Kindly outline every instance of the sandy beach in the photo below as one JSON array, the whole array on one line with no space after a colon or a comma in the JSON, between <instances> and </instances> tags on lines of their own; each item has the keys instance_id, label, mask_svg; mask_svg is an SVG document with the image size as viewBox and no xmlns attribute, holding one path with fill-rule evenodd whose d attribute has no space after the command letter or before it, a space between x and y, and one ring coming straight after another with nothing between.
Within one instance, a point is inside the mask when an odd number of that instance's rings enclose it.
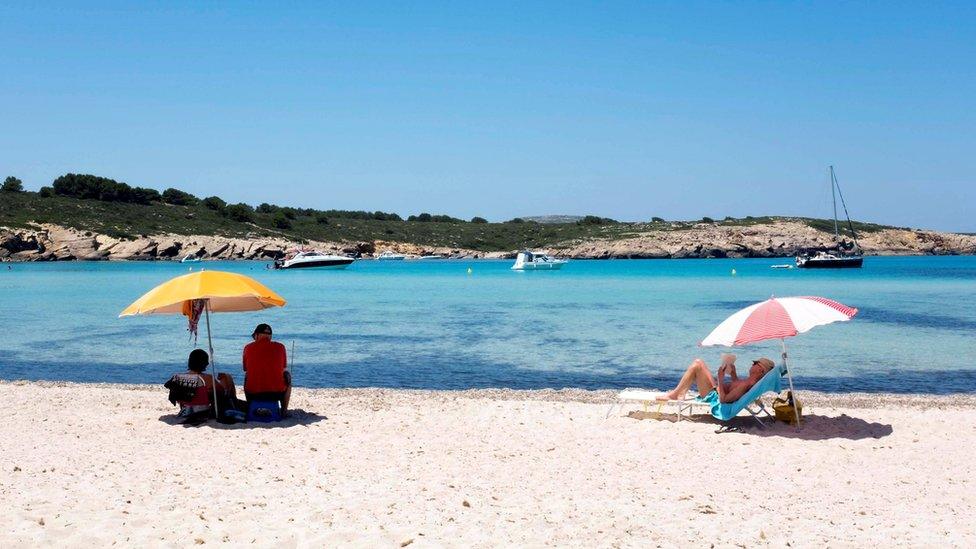
<instances>
[{"instance_id":1,"label":"sandy beach","mask_svg":"<svg viewBox=\"0 0 976 549\"><path fill-rule=\"evenodd\" d=\"M808 420L801 432L781 423L761 431L743 420L741 432L717 434L713 421L673 422L630 406L605 418L614 394L608 391L439 391L295 389L292 417L279 425L179 426L162 387L3 382L0 391L7 417L0 427L4 450L0 454L0 545L183 546L201 544L311 546L704 546L863 546L879 544L972 546L976 541L976 485L971 451L976 445L976 396L804 395Z\"/></svg>"}]
</instances>

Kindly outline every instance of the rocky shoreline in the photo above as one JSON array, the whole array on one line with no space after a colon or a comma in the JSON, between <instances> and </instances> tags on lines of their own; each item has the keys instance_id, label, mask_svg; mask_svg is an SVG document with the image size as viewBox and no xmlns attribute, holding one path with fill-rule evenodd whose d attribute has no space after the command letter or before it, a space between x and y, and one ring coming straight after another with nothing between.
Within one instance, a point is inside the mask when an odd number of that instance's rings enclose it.
<instances>
[{"instance_id":1,"label":"rocky shoreline","mask_svg":"<svg viewBox=\"0 0 976 549\"><path fill-rule=\"evenodd\" d=\"M214 235L187 235L165 234L126 239L50 224L40 224L25 228L0 228L0 261L139 260L178 260L188 255L206 259L233 260L270 260L282 257L300 244L282 237L259 235L239 238ZM702 223L673 230L636 230L625 238L584 240L551 244L548 248L552 254L575 259L649 258L694 258L791 257L805 250L835 248L832 236L795 220L759 225L730 225ZM961 255L976 254L976 236L920 230L885 229L861 235L860 244L867 255ZM376 240L368 242L305 242L305 246L316 250L371 257L383 249L413 255L439 254L459 258L512 258L516 250L491 252Z\"/></svg>"}]
</instances>

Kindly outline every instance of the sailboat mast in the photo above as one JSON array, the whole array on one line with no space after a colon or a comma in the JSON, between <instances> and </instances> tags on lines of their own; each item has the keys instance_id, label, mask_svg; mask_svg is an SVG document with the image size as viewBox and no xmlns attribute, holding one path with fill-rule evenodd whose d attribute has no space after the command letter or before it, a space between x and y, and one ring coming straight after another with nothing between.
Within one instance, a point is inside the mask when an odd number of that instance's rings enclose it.
<instances>
[{"instance_id":1,"label":"sailboat mast","mask_svg":"<svg viewBox=\"0 0 976 549\"><path fill-rule=\"evenodd\" d=\"M833 169L831 166L831 173L833 177L835 187L840 197L843 208L853 240L854 240L855 250L859 250L859 245L857 241L857 237L851 220L849 215L843 195L838 183L836 182L836 178L833 174Z\"/></svg>"},{"instance_id":2,"label":"sailboat mast","mask_svg":"<svg viewBox=\"0 0 976 549\"><path fill-rule=\"evenodd\" d=\"M836 187L834 171L832 164L829 168L829 176L831 185L831 189L833 202L833 215L835 234L835 238L840 239L839 231L838 226L836 192Z\"/></svg>"}]
</instances>

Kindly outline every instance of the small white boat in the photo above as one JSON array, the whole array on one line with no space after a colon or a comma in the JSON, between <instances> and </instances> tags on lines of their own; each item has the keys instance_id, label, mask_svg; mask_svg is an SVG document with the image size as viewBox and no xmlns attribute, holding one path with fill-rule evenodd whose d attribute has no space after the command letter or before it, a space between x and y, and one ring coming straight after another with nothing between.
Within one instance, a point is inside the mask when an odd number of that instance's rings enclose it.
<instances>
[{"instance_id":1,"label":"small white boat","mask_svg":"<svg viewBox=\"0 0 976 549\"><path fill-rule=\"evenodd\" d=\"M355 260L349 257L331 254L326 254L315 251L303 251L297 253L289 258L280 259L275 261L274 268L279 269L314 268L343 269Z\"/></svg>"},{"instance_id":2,"label":"small white boat","mask_svg":"<svg viewBox=\"0 0 976 549\"><path fill-rule=\"evenodd\" d=\"M185 256L179 261L182 263L196 263L201 262L200 258L192 254L189 254Z\"/></svg>"},{"instance_id":3,"label":"small white boat","mask_svg":"<svg viewBox=\"0 0 976 549\"><path fill-rule=\"evenodd\" d=\"M443 256L439 254L432 254L428 255L425 255L417 257L417 259L422 260L429 260L444 259L444 256Z\"/></svg>"},{"instance_id":4,"label":"small white boat","mask_svg":"<svg viewBox=\"0 0 976 549\"><path fill-rule=\"evenodd\" d=\"M518 253L514 265L510 268L513 270L556 270L561 269L563 265L568 261L554 258L545 253L526 250Z\"/></svg>"},{"instance_id":5,"label":"small white boat","mask_svg":"<svg viewBox=\"0 0 976 549\"><path fill-rule=\"evenodd\" d=\"M795 265L789 264L777 264L775 265L771 265L770 268L777 269L793 269Z\"/></svg>"},{"instance_id":6,"label":"small white boat","mask_svg":"<svg viewBox=\"0 0 976 549\"><path fill-rule=\"evenodd\" d=\"M402 254L398 254L393 252L388 249L380 254L377 258L379 260L389 261L398 260L404 260L406 256Z\"/></svg>"}]
</instances>

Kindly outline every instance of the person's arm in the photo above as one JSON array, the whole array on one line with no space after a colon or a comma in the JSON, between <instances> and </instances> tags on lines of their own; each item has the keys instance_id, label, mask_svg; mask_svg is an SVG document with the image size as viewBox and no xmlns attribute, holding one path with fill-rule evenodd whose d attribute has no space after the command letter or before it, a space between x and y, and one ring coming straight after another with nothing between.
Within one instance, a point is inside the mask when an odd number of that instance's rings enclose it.
<instances>
[{"instance_id":1,"label":"person's arm","mask_svg":"<svg viewBox=\"0 0 976 549\"><path fill-rule=\"evenodd\" d=\"M737 373L736 371L735 364L733 363L729 365L730 373L730 377L732 381L737 381L738 379Z\"/></svg>"},{"instance_id":2,"label":"person's arm","mask_svg":"<svg viewBox=\"0 0 976 549\"><path fill-rule=\"evenodd\" d=\"M739 399L752 388L752 384L745 380L736 383L732 383L727 391L720 392L720 402L727 403L735 402Z\"/></svg>"},{"instance_id":3,"label":"person's arm","mask_svg":"<svg viewBox=\"0 0 976 549\"><path fill-rule=\"evenodd\" d=\"M717 372L716 389L719 396L719 401L724 401L724 381L725 371L727 367L723 365L719 367Z\"/></svg>"}]
</instances>

